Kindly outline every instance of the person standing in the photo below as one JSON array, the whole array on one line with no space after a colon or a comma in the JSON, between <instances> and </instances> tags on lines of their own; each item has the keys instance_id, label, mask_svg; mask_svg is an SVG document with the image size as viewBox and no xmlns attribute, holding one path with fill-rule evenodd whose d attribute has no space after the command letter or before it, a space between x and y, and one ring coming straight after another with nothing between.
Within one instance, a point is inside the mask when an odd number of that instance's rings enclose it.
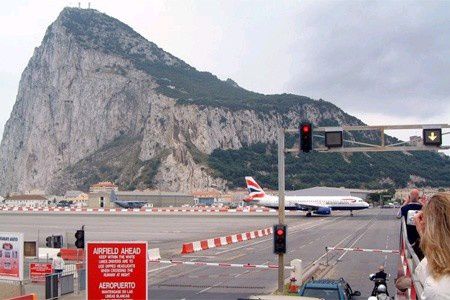
<instances>
[{"instance_id":1,"label":"person standing","mask_svg":"<svg viewBox=\"0 0 450 300\"><path fill-rule=\"evenodd\" d=\"M52 262L52 266L54 271L54 273L61 274L64 270L65 264L64 260L61 256L61 252L58 252L56 257L54 258Z\"/></svg>"},{"instance_id":2,"label":"person standing","mask_svg":"<svg viewBox=\"0 0 450 300\"><path fill-rule=\"evenodd\" d=\"M418 233L415 225L409 224L408 223L408 211L413 210L420 210L422 209L422 205L419 201L419 190L415 189L413 189L410 194L409 198L408 198L400 209L397 215L397 218L404 218L407 225L406 226L407 230L408 240L411 245L413 245L417 242L419 238L419 234Z\"/></svg>"},{"instance_id":3,"label":"person standing","mask_svg":"<svg viewBox=\"0 0 450 300\"><path fill-rule=\"evenodd\" d=\"M421 237L420 246L426 256L417 267L415 271L417 276L423 287L423 292L420 299L427 300L435 299L444 300L450 300L450 194L440 193L431 197L422 211L415 215L414 219L418 232Z\"/></svg>"}]
</instances>

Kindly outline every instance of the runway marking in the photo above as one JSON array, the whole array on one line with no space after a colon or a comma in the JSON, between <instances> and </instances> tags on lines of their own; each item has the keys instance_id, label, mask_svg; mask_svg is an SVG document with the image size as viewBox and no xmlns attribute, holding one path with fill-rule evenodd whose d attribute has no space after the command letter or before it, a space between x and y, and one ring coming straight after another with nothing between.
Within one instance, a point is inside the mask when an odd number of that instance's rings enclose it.
<instances>
[{"instance_id":1,"label":"runway marking","mask_svg":"<svg viewBox=\"0 0 450 300\"><path fill-rule=\"evenodd\" d=\"M175 266L173 265L168 265L170 266L166 266L155 269L153 269L149 271L148 272L148 273L152 273L158 271L169 268Z\"/></svg>"},{"instance_id":2,"label":"runway marking","mask_svg":"<svg viewBox=\"0 0 450 300\"><path fill-rule=\"evenodd\" d=\"M201 294L211 289L220 285L224 283L225 282L221 282L219 283L218 283L214 285L204 289L196 293L196 295Z\"/></svg>"},{"instance_id":3,"label":"runway marking","mask_svg":"<svg viewBox=\"0 0 450 300\"><path fill-rule=\"evenodd\" d=\"M348 248L352 248L368 231L375 223L374 221L372 224L370 224L362 234L349 246L348 247ZM348 252L349 251L345 251L337 260L338 261L340 261ZM374 218L371 220L372 221Z\"/></svg>"},{"instance_id":4,"label":"runway marking","mask_svg":"<svg viewBox=\"0 0 450 300\"><path fill-rule=\"evenodd\" d=\"M333 246L336 247L338 246L350 237L356 232L357 232L367 224L363 224L363 225L359 227L356 231L351 233L344 238L338 243L335 245ZM307 266L316 264L319 261L328 254L327 252L325 253L311 263L312 264L307 265ZM376 218L374 217L368 222L370 222Z\"/></svg>"},{"instance_id":5,"label":"runway marking","mask_svg":"<svg viewBox=\"0 0 450 300\"><path fill-rule=\"evenodd\" d=\"M196 293L197 295L205 292L211 289L219 286L225 282L224 280L223 282L221 282L206 288ZM256 270L246 270L243 272L235 275L233 278L237 278L245 274L251 273L252 271L257 272L262 270L258 270L254 269ZM262 264L265 265L266 265L271 262L269 261L267 261ZM229 281L232 279L228 280Z\"/></svg>"},{"instance_id":6,"label":"runway marking","mask_svg":"<svg viewBox=\"0 0 450 300\"><path fill-rule=\"evenodd\" d=\"M216 258L216 256L214 255L208 255L200 256L202 255L194 256L189 256L191 255L187 256L187 255L183 257L188 258L195 258L193 259L202 258Z\"/></svg>"}]
</instances>

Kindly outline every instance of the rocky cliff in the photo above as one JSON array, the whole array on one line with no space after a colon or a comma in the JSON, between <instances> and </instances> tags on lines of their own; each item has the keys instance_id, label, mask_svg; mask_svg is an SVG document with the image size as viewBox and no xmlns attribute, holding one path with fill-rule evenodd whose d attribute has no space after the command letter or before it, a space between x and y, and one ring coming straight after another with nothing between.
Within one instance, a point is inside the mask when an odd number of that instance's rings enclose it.
<instances>
[{"instance_id":1,"label":"rocky cliff","mask_svg":"<svg viewBox=\"0 0 450 300\"><path fill-rule=\"evenodd\" d=\"M200 72L148 41L118 20L91 9L66 8L48 29L40 46L35 51L22 75L16 102L5 128L0 150L0 194L40 188L50 193L58 193L70 188L85 188L92 182L108 179L127 189L153 187L168 190L184 191L211 186L225 189L227 181L212 170L208 162L209 155L216 149L239 149L259 142L268 143L275 141L276 130L281 126L295 126L302 120L311 120L318 124L362 124L330 103L293 95L263 95L242 89L232 80L222 81L208 72Z\"/></svg>"}]
</instances>

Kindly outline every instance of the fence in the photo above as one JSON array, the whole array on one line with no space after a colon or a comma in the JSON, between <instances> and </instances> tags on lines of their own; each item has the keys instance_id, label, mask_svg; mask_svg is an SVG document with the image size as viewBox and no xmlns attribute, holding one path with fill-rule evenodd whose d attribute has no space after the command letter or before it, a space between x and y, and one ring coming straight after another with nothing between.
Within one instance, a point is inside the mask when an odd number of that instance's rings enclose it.
<instances>
[{"instance_id":1,"label":"fence","mask_svg":"<svg viewBox=\"0 0 450 300\"><path fill-rule=\"evenodd\" d=\"M411 286L407 293L407 299L422 299L421 297L423 290L423 285L418 279L415 273L416 268L420 262L420 261L408 240L405 220L402 218L401 224L400 247L400 256L401 260L400 273L404 273L398 275L404 275L411 278Z\"/></svg>"}]
</instances>

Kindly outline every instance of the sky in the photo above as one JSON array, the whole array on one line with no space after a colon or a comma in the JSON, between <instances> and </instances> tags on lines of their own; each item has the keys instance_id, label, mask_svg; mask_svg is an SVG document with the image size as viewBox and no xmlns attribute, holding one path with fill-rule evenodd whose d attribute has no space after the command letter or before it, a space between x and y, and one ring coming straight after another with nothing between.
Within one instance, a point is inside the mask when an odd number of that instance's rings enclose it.
<instances>
[{"instance_id":1,"label":"sky","mask_svg":"<svg viewBox=\"0 0 450 300\"><path fill-rule=\"evenodd\" d=\"M91 0L91 7L123 21L149 40L200 70L210 72L222 79L231 78L244 88L263 93L292 93L329 101L370 125L389 124L450 123L450 1L264 1L204 0L188 1L139 1ZM35 48L39 46L47 28L65 6L88 7L88 1L41 0L35 1L16 0L1 3L0 22L0 136L14 104L21 74ZM389 132L404 139L421 131Z\"/></svg>"}]
</instances>

